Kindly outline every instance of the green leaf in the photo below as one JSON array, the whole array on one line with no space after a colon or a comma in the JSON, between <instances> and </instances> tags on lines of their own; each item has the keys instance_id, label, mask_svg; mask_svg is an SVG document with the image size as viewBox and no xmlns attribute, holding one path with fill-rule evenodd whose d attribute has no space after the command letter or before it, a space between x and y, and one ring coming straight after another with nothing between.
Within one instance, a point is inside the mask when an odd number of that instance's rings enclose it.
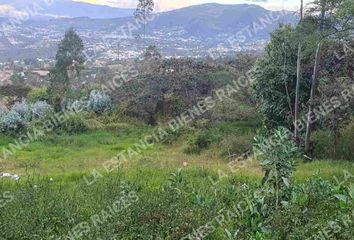
<instances>
[{"instance_id":1,"label":"green leaf","mask_svg":"<svg viewBox=\"0 0 354 240\"><path fill-rule=\"evenodd\" d=\"M282 179L285 185L288 187L290 186L289 180L287 178L283 177L282 178Z\"/></svg>"},{"instance_id":2,"label":"green leaf","mask_svg":"<svg viewBox=\"0 0 354 240\"><path fill-rule=\"evenodd\" d=\"M349 188L348 186L348 190L349 196L352 197L350 198L354 200L354 184L350 184Z\"/></svg>"},{"instance_id":3,"label":"green leaf","mask_svg":"<svg viewBox=\"0 0 354 240\"><path fill-rule=\"evenodd\" d=\"M230 231L228 229L224 229L228 238L231 239L232 239L232 235Z\"/></svg>"},{"instance_id":4,"label":"green leaf","mask_svg":"<svg viewBox=\"0 0 354 240\"><path fill-rule=\"evenodd\" d=\"M287 207L289 205L288 201L281 201L282 206Z\"/></svg>"},{"instance_id":5,"label":"green leaf","mask_svg":"<svg viewBox=\"0 0 354 240\"><path fill-rule=\"evenodd\" d=\"M263 165L267 165L271 163L271 161L269 160L264 160L264 162L263 160L261 164Z\"/></svg>"},{"instance_id":6,"label":"green leaf","mask_svg":"<svg viewBox=\"0 0 354 240\"><path fill-rule=\"evenodd\" d=\"M334 195L338 200L346 202L345 201L347 200L347 196L341 194L338 194Z\"/></svg>"}]
</instances>

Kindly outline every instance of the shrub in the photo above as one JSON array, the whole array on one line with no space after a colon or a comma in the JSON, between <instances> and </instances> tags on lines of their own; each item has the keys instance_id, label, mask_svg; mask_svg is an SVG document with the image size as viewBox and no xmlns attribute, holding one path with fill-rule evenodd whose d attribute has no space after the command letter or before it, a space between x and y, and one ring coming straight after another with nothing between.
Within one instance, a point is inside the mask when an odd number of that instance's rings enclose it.
<instances>
[{"instance_id":1,"label":"shrub","mask_svg":"<svg viewBox=\"0 0 354 240\"><path fill-rule=\"evenodd\" d=\"M270 188L270 192L275 192L275 208L279 208L281 191L290 187L290 178L292 177L292 173L295 171L296 163L295 159L298 152L296 145L290 138L289 130L279 127L278 129L274 130L270 136L259 135L255 137L254 142L254 152L262 161L261 165L265 172L265 176L262 181L266 188Z\"/></svg>"},{"instance_id":2,"label":"shrub","mask_svg":"<svg viewBox=\"0 0 354 240\"><path fill-rule=\"evenodd\" d=\"M235 99L229 98L231 99L224 99L223 101L219 101L217 102L215 107L211 110L211 119L215 121L238 121L242 120L255 119L257 116L257 114L254 107L251 106L244 103L246 101L243 101L239 99Z\"/></svg>"},{"instance_id":3,"label":"shrub","mask_svg":"<svg viewBox=\"0 0 354 240\"><path fill-rule=\"evenodd\" d=\"M194 139L193 144L197 146L200 149L204 149L208 147L213 141L216 137L208 131L209 132L201 132L203 133L196 135L198 136Z\"/></svg>"},{"instance_id":4,"label":"shrub","mask_svg":"<svg viewBox=\"0 0 354 240\"><path fill-rule=\"evenodd\" d=\"M70 108L73 109L77 110L78 111L88 111L89 109L89 101L79 100L75 100L72 104L71 102Z\"/></svg>"},{"instance_id":5,"label":"shrub","mask_svg":"<svg viewBox=\"0 0 354 240\"><path fill-rule=\"evenodd\" d=\"M187 134L191 134L191 133L193 130L194 129L187 126L181 126L178 130L174 131L170 128L167 128L165 129L168 135L167 137L162 140L162 143L169 145L170 145L176 142L183 136L187 136Z\"/></svg>"},{"instance_id":6,"label":"shrub","mask_svg":"<svg viewBox=\"0 0 354 240\"><path fill-rule=\"evenodd\" d=\"M20 114L15 111L9 111L5 116L1 118L0 123L0 127L2 132L7 133L15 132L16 133L26 128L26 122L20 115Z\"/></svg>"},{"instance_id":7,"label":"shrub","mask_svg":"<svg viewBox=\"0 0 354 240\"><path fill-rule=\"evenodd\" d=\"M29 104L25 101L21 101L23 102L17 102L12 106L11 111L15 111L16 112L20 115L22 119L26 120L30 120L31 114L31 110Z\"/></svg>"},{"instance_id":8,"label":"shrub","mask_svg":"<svg viewBox=\"0 0 354 240\"><path fill-rule=\"evenodd\" d=\"M246 134L248 135L229 135L223 138L219 145L222 150L222 156L235 155L240 155L246 152L252 148L252 141L255 135L251 134Z\"/></svg>"},{"instance_id":9,"label":"shrub","mask_svg":"<svg viewBox=\"0 0 354 240\"><path fill-rule=\"evenodd\" d=\"M84 132L88 130L89 128L89 127L84 118L83 115L79 114L70 114L72 115L68 115L68 116L65 121L64 121L58 125L58 129L69 134L75 134Z\"/></svg>"},{"instance_id":10,"label":"shrub","mask_svg":"<svg viewBox=\"0 0 354 240\"><path fill-rule=\"evenodd\" d=\"M97 119L95 118L88 118L86 121L87 125L90 130L101 130L105 128L105 124L104 124Z\"/></svg>"},{"instance_id":11,"label":"shrub","mask_svg":"<svg viewBox=\"0 0 354 240\"><path fill-rule=\"evenodd\" d=\"M196 134L196 136L192 138L189 142L189 146L183 151L188 154L192 154L194 153L198 154L203 150L209 147L212 143L219 142L221 138L221 133L216 129L205 129L207 130L199 131L200 132Z\"/></svg>"},{"instance_id":12,"label":"shrub","mask_svg":"<svg viewBox=\"0 0 354 240\"><path fill-rule=\"evenodd\" d=\"M28 96L27 97L29 102L34 103L38 101L48 101L49 99L47 89L46 87L41 87L43 88L32 88L28 94Z\"/></svg>"},{"instance_id":13,"label":"shrub","mask_svg":"<svg viewBox=\"0 0 354 240\"><path fill-rule=\"evenodd\" d=\"M32 106L32 117L35 119L39 119L43 118L51 112L53 111L53 109L47 102L43 101L36 101Z\"/></svg>"},{"instance_id":14,"label":"shrub","mask_svg":"<svg viewBox=\"0 0 354 240\"><path fill-rule=\"evenodd\" d=\"M90 94L89 102L88 106L90 111L94 111L97 114L101 114L105 112L111 112L112 110L112 103L110 98L108 95L104 94L97 90L93 90Z\"/></svg>"},{"instance_id":15,"label":"shrub","mask_svg":"<svg viewBox=\"0 0 354 240\"><path fill-rule=\"evenodd\" d=\"M0 119L5 116L8 112L8 109L4 106L0 105Z\"/></svg>"},{"instance_id":16,"label":"shrub","mask_svg":"<svg viewBox=\"0 0 354 240\"><path fill-rule=\"evenodd\" d=\"M354 125L351 124L341 130L341 134L338 140L338 144L336 145L334 144L335 140L334 141L335 137L333 133L329 131L319 131L315 132L314 137L314 157L322 159L338 159L349 160L354 159L354 140L353 135L354 129Z\"/></svg>"}]
</instances>

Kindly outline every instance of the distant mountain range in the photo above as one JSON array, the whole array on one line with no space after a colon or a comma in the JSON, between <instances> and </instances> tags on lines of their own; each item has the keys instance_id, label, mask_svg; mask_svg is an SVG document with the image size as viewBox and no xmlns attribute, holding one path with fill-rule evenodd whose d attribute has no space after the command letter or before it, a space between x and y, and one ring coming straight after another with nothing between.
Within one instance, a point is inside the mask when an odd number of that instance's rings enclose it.
<instances>
[{"instance_id":1,"label":"distant mountain range","mask_svg":"<svg viewBox=\"0 0 354 240\"><path fill-rule=\"evenodd\" d=\"M0 16L2 15L8 17L16 11L28 15L29 18L41 19L51 17L65 17L70 18L85 17L102 19L107 18L117 18L131 16L133 15L135 9L127 8L119 8L101 5L99 5L81 2L77 2L69 0L50 0L52 1L38 0L27 1L19 0L0 0L0 4L12 6L14 8L6 11L0 11Z\"/></svg>"},{"instance_id":2,"label":"distant mountain range","mask_svg":"<svg viewBox=\"0 0 354 240\"><path fill-rule=\"evenodd\" d=\"M273 11L267 10L257 5L247 4L230 5L214 4L203 4L156 14L146 27L147 38L164 50L168 48L168 52L172 52L176 49L189 48L189 52L193 49L202 49L215 48L228 42L228 38L240 33L243 37L241 44L254 43L258 41L264 42L269 39L269 33L278 27L280 23L296 24L298 20L294 13L289 11ZM85 43L93 48L101 43L102 39L112 38L115 46L119 45L120 29L127 31L132 31L133 35L138 35L142 36L143 30L142 24L138 24L132 15L134 9L120 9L103 6L61 0L58 5L54 4L48 8L46 19L43 15L32 18L0 37L0 58L13 56L12 52L16 51L17 56L21 55L21 49L32 50L26 57L34 52L40 53L42 47L46 49L45 57L51 56L56 51L52 49L63 35L64 31L70 27L74 27L84 39ZM131 46L135 44L134 40L123 40L122 46L128 51L135 51ZM67 15L71 17L57 18L48 17L51 15ZM8 21L4 18L0 18L0 23ZM72 18L71 16L85 16ZM14 46L9 48L9 44Z\"/></svg>"},{"instance_id":3,"label":"distant mountain range","mask_svg":"<svg viewBox=\"0 0 354 240\"><path fill-rule=\"evenodd\" d=\"M203 4L184 8L168 12L162 13L156 19L149 24L150 28L155 29L178 27L183 28L188 34L196 36L213 36L221 34L232 34L238 32L248 26L252 32L256 24L260 25L258 33L264 32L267 36L279 23L296 23L296 18L292 12L288 11L269 11L257 5L243 4L232 5L212 4ZM263 38L264 34L260 34L261 38Z\"/></svg>"},{"instance_id":4,"label":"distant mountain range","mask_svg":"<svg viewBox=\"0 0 354 240\"><path fill-rule=\"evenodd\" d=\"M273 11L267 10L257 5L243 4L233 5L211 4L203 4L156 14L152 21L148 22L147 27L150 33L156 31L178 29L182 31L185 36L206 37L214 37L221 34L233 34L242 30L248 27L250 31L257 31L256 37L259 39L267 38L268 34L281 23L296 23L297 19L292 11ZM53 5L48 13L74 16L78 16L88 14L84 17L71 18L55 18L47 19L52 25L56 25L59 29L63 27L67 28L71 26L79 30L99 30L105 29L112 32L122 26L126 26L130 23L135 26L131 26L135 32L142 33L141 24L139 25L141 31L136 31L135 27L137 24L132 16L128 16L115 18L103 17L113 15L113 11L117 11L117 15L121 11L128 15L132 15L132 9L120 9L83 3L71 2L61 2L58 6ZM38 21L29 21L28 24L48 24L45 20L34 19ZM84 6L79 9L68 7L66 11L63 8L64 4ZM102 8L110 10L104 13L98 10ZM90 12L85 9L91 9Z\"/></svg>"},{"instance_id":5,"label":"distant mountain range","mask_svg":"<svg viewBox=\"0 0 354 240\"><path fill-rule=\"evenodd\" d=\"M67 1L57 1L52 4L48 6L48 8L43 11L42 14L45 13L52 16L62 16L74 18L77 17L103 18L118 18L123 17L132 16L134 12L134 9L122 8L115 8L107 6L97 5L79 2Z\"/></svg>"}]
</instances>

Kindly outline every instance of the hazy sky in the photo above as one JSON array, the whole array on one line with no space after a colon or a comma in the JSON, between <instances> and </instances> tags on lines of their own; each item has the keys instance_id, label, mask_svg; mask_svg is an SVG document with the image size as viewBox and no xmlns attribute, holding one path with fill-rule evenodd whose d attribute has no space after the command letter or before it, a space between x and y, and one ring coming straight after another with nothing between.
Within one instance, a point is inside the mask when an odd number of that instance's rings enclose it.
<instances>
[{"instance_id":1,"label":"hazy sky","mask_svg":"<svg viewBox=\"0 0 354 240\"><path fill-rule=\"evenodd\" d=\"M184 7L194 5L206 3L215 2L225 4L239 4L244 3L253 4L257 4L267 9L274 10L279 10L283 9L295 11L299 11L300 0L154 0L156 6L155 10L160 11L165 11ZM23 14L20 10L30 3L37 2L50 1L54 1L52 0L0 0L0 16L7 15L19 15ZM72 0L74 1L78 1L91 3L95 4L108 5L118 7L135 8L137 4L138 0ZM313 0L304 0L305 4ZM53 0L55 1L60 1L60 0ZM69 1L67 0L61 0L63 1Z\"/></svg>"},{"instance_id":2,"label":"hazy sky","mask_svg":"<svg viewBox=\"0 0 354 240\"><path fill-rule=\"evenodd\" d=\"M299 10L300 0L213 0L155 0L156 4L162 11L174 9L192 5L200 4L205 3L214 2L226 4L238 4L242 3L257 4L262 6L268 9L275 10L287 9L288 10ZM89 3L109 5L120 7L135 7L138 1L139 0L74 0L76 1L91 2ZM305 3L311 0L304 0Z\"/></svg>"}]
</instances>

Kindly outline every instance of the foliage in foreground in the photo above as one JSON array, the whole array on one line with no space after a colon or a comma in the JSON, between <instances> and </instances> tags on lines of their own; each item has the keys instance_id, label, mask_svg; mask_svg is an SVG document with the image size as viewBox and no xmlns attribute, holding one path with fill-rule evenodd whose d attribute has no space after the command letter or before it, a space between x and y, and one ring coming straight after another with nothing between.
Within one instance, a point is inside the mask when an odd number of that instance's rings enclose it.
<instances>
[{"instance_id":1,"label":"foliage in foreground","mask_svg":"<svg viewBox=\"0 0 354 240\"><path fill-rule=\"evenodd\" d=\"M90 187L82 181L64 183L57 179L31 179L11 186L1 182L0 188L1 192L9 191L14 198L1 209L0 222L0 239L62 239L75 229L84 229L80 223L85 222L90 226L80 239L191 239L202 236L206 239L309 239L316 239L319 233L326 230L333 239L351 239L354 233L353 205L354 199L353 177L347 173L344 179L336 181L327 181L315 176L303 183L293 185L287 190L288 200L283 202L276 211L264 196L258 184L250 180L230 176L212 184L209 178L218 179L217 173L205 170L186 170L169 173L157 170L139 169L124 172L103 178ZM108 208L118 199L122 200L122 195L135 197L128 198L118 214L112 214ZM98 216L97 223L93 224L92 216Z\"/></svg>"}]
</instances>

